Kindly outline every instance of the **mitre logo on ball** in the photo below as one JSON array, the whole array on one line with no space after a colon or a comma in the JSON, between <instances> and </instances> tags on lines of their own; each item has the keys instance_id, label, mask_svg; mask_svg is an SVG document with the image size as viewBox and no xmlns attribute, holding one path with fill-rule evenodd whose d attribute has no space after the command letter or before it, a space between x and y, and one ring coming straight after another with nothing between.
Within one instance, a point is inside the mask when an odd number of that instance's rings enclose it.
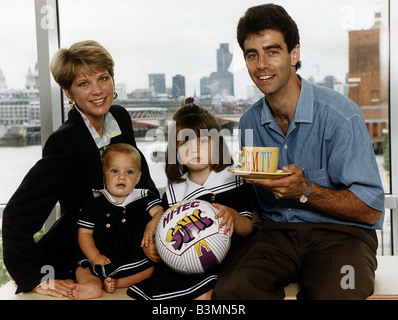
<instances>
[{"instance_id":1,"label":"mitre logo on ball","mask_svg":"<svg viewBox=\"0 0 398 320\"><path fill-rule=\"evenodd\" d=\"M219 224L223 218L215 219L218 210L209 203L201 200L186 200L173 207L169 208L162 216L157 227L156 234L156 243L159 254L164 262L171 268L179 273L188 274L202 273L215 267L220 264L225 257L230 247L230 239L228 233L224 234L225 225L219 229Z\"/></svg>"}]
</instances>

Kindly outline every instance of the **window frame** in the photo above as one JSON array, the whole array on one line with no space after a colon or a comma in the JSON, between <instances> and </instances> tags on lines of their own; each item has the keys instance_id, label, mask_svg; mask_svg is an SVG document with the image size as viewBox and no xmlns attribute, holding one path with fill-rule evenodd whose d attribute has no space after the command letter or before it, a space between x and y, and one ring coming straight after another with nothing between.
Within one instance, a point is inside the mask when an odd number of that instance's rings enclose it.
<instances>
[{"instance_id":1,"label":"window frame","mask_svg":"<svg viewBox=\"0 0 398 320\"><path fill-rule=\"evenodd\" d=\"M40 90L39 94L40 100L41 134L41 142L42 148L50 135L63 123L63 92L52 76L50 70L50 63L52 58L60 48L59 31L58 0L35 0L36 35L37 41L37 48L38 70ZM59 216L60 212L59 203L54 208L44 224L44 230L49 230Z\"/></svg>"},{"instance_id":2,"label":"window frame","mask_svg":"<svg viewBox=\"0 0 398 320\"><path fill-rule=\"evenodd\" d=\"M389 74L389 111L390 115L389 124L389 131L390 137L389 141L390 151L390 194L386 194L385 209L391 209L391 219L392 251L392 255L398 255L398 173L398 142L398 126L391 126L392 119L398 119L398 92L393 88L398 88L398 40L396 36L392 36L398 34L398 5L397 1L389 1L389 42L390 46L389 57L389 63L390 67ZM396 143L392 143L393 140Z\"/></svg>"}]
</instances>

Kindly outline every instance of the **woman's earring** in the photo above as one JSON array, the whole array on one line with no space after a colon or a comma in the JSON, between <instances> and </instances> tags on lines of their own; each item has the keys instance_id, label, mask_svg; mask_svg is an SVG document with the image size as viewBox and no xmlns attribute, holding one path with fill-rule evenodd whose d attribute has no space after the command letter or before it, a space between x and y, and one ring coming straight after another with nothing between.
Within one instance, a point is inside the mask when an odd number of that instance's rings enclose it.
<instances>
[{"instance_id":1,"label":"woman's earring","mask_svg":"<svg viewBox=\"0 0 398 320\"><path fill-rule=\"evenodd\" d=\"M114 91L113 98L113 99L117 99L118 95L116 91Z\"/></svg>"},{"instance_id":2,"label":"woman's earring","mask_svg":"<svg viewBox=\"0 0 398 320\"><path fill-rule=\"evenodd\" d=\"M69 99L69 104L70 108L74 108L76 104L76 103L73 99Z\"/></svg>"}]
</instances>

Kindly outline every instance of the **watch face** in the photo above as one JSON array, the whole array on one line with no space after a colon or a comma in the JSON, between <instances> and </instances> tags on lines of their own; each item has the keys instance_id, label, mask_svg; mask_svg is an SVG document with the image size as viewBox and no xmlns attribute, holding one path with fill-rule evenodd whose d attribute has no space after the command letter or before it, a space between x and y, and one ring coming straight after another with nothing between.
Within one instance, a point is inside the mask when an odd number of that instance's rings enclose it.
<instances>
[{"instance_id":1,"label":"watch face","mask_svg":"<svg viewBox=\"0 0 398 320\"><path fill-rule=\"evenodd\" d=\"M306 203L308 201L308 197L304 195L301 195L300 199L298 200L302 203Z\"/></svg>"}]
</instances>

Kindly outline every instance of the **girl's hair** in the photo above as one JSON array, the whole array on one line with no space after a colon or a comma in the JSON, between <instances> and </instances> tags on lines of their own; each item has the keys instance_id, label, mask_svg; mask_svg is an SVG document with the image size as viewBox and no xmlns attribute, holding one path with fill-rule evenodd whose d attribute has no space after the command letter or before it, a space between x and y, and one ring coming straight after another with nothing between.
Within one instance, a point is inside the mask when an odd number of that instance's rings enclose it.
<instances>
[{"instance_id":1,"label":"girl's hair","mask_svg":"<svg viewBox=\"0 0 398 320\"><path fill-rule=\"evenodd\" d=\"M141 171L141 156L138 150L134 147L126 143L116 143L118 144L111 145L107 147L103 154L102 159L102 163L103 169L107 164L108 158L110 157L112 153L121 153L126 154L131 156L136 164L139 171Z\"/></svg>"},{"instance_id":2,"label":"girl's hair","mask_svg":"<svg viewBox=\"0 0 398 320\"><path fill-rule=\"evenodd\" d=\"M204 134L212 139L213 153L214 154L218 155L217 163L211 163L211 168L216 172L220 172L233 163L229 152L221 133L220 135L221 128L216 118L204 108L193 103L183 105L174 115L173 118L174 122L170 131L169 132L169 141L166 156L165 172L169 182L181 182L185 181L181 176L190 170L186 166L178 161L177 150L178 142L182 140L179 135L184 129L188 129L187 132L193 132L196 134L195 138ZM188 134L181 137L186 141L193 137Z\"/></svg>"},{"instance_id":3,"label":"girl's hair","mask_svg":"<svg viewBox=\"0 0 398 320\"><path fill-rule=\"evenodd\" d=\"M105 70L113 77L114 75L114 63L113 59L107 50L97 42L92 40L88 40L75 43L68 49L60 49L54 56L51 63L51 72L55 80L60 86L63 89L69 89L71 86L78 72L81 72L86 74L90 74L96 71Z\"/></svg>"}]
</instances>

